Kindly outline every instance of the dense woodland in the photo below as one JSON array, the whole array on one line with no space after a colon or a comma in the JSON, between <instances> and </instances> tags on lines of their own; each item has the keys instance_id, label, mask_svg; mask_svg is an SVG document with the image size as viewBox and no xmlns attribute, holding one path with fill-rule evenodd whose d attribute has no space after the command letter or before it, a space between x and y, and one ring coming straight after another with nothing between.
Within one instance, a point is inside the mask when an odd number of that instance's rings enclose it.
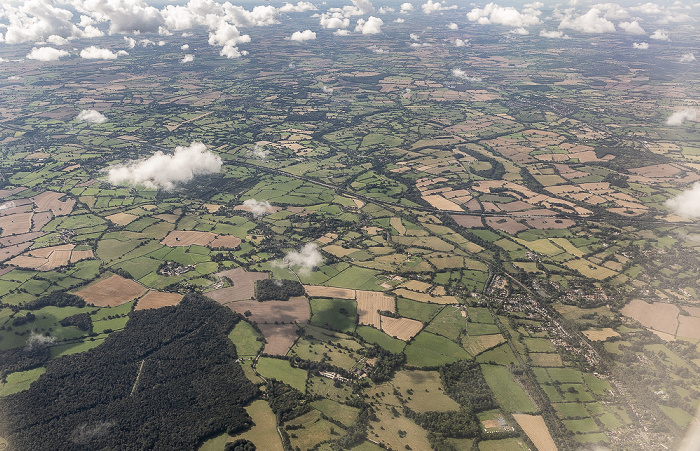
<instances>
[{"instance_id":1,"label":"dense woodland","mask_svg":"<svg viewBox=\"0 0 700 451\"><path fill-rule=\"evenodd\" d=\"M301 283L297 281L287 280L264 279L262 280L256 281L254 291L255 299L259 301L278 300L287 301L290 297L297 296L302 296L305 294L304 289Z\"/></svg>"},{"instance_id":2,"label":"dense woodland","mask_svg":"<svg viewBox=\"0 0 700 451\"><path fill-rule=\"evenodd\" d=\"M2 408L16 413L9 419L3 418L0 427L17 450L148 449L193 449L205 438L220 432L243 430L252 422L243 407L258 394L257 388L245 377L239 364L235 362L237 351L226 335L241 318L228 309L200 295L187 295L178 306L134 312L125 330L110 336L103 345L89 351L52 360L46 366L46 373L27 390L2 399ZM59 401L47 403L47 398Z\"/></svg>"}]
</instances>

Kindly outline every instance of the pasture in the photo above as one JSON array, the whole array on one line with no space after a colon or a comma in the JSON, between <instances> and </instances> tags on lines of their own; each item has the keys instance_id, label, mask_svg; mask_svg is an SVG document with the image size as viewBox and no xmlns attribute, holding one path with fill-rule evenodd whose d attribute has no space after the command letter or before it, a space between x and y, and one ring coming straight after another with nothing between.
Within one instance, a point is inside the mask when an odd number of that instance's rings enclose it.
<instances>
[{"instance_id":1,"label":"pasture","mask_svg":"<svg viewBox=\"0 0 700 451\"><path fill-rule=\"evenodd\" d=\"M272 378L285 383L302 392L305 392L306 388L307 371L299 368L293 368L287 360L278 359L266 357L260 357L258 360L256 370L262 376L268 379Z\"/></svg>"},{"instance_id":2,"label":"pasture","mask_svg":"<svg viewBox=\"0 0 700 451\"><path fill-rule=\"evenodd\" d=\"M262 346L262 342L257 340L261 336L247 321L239 321L228 335L229 339L233 342L236 347L237 354L239 358L244 357L255 356Z\"/></svg>"},{"instance_id":3,"label":"pasture","mask_svg":"<svg viewBox=\"0 0 700 451\"><path fill-rule=\"evenodd\" d=\"M408 364L417 367L422 367L439 366L459 360L467 359L471 357L465 350L455 343L441 336L424 331L416 336L406 347L404 351L406 355Z\"/></svg>"},{"instance_id":4,"label":"pasture","mask_svg":"<svg viewBox=\"0 0 700 451\"><path fill-rule=\"evenodd\" d=\"M438 411L454 411L459 410L459 405L454 400L444 393L439 372L435 371L403 370L397 372L391 383L401 394L403 399L407 400L408 407L417 412Z\"/></svg>"},{"instance_id":5,"label":"pasture","mask_svg":"<svg viewBox=\"0 0 700 451\"><path fill-rule=\"evenodd\" d=\"M343 299L313 298L310 300L311 314L311 324L343 332L351 332L355 330L356 324L358 318L357 311L357 302L353 300Z\"/></svg>"},{"instance_id":6,"label":"pasture","mask_svg":"<svg viewBox=\"0 0 700 451\"><path fill-rule=\"evenodd\" d=\"M532 413L538 410L527 393L522 387L519 382L515 380L510 372L505 366L482 364L481 369L485 379L491 389L502 407L509 412Z\"/></svg>"}]
</instances>

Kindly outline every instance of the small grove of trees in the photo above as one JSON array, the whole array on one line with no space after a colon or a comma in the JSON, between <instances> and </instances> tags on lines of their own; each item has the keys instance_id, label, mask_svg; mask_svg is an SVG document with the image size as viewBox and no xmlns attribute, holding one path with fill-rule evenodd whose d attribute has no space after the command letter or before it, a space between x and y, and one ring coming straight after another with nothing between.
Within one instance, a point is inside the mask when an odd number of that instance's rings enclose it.
<instances>
[{"instance_id":1,"label":"small grove of trees","mask_svg":"<svg viewBox=\"0 0 700 451\"><path fill-rule=\"evenodd\" d=\"M259 301L276 300L286 301L293 296L300 296L304 295L304 289L302 284L297 281L288 280L264 279L255 282L254 293L255 299Z\"/></svg>"}]
</instances>

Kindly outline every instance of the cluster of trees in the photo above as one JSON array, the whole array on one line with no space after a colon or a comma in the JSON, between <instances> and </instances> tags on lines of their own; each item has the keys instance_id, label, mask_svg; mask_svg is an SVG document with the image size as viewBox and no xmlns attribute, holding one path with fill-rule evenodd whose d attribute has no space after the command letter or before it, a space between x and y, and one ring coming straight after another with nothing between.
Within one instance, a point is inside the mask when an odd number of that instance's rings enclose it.
<instances>
[{"instance_id":1,"label":"cluster of trees","mask_svg":"<svg viewBox=\"0 0 700 451\"><path fill-rule=\"evenodd\" d=\"M86 301L82 298L76 295L67 293L62 291L57 291L29 302L23 305L22 308L26 310L37 310L47 306L64 307L86 307Z\"/></svg>"},{"instance_id":2,"label":"cluster of trees","mask_svg":"<svg viewBox=\"0 0 700 451\"><path fill-rule=\"evenodd\" d=\"M226 335L242 317L200 295L187 295L178 306L134 312L124 331L110 335L102 345L85 352L59 358L46 363L46 373L27 390L5 397L2 401L2 409L9 414L0 420L0 428L15 449L53 450L104 449L195 449L204 438L226 431L239 431L250 426L251 420L243 407L260 393L245 376L237 360L235 347ZM44 348L34 352L49 352ZM16 363L23 363L16 356Z\"/></svg>"},{"instance_id":3,"label":"cluster of trees","mask_svg":"<svg viewBox=\"0 0 700 451\"><path fill-rule=\"evenodd\" d=\"M378 345L372 347L357 351L369 358L377 358L377 359L372 370L369 374L370 379L376 383L391 380L396 370L406 362L406 356L403 352L399 354L394 354Z\"/></svg>"},{"instance_id":4,"label":"cluster of trees","mask_svg":"<svg viewBox=\"0 0 700 451\"><path fill-rule=\"evenodd\" d=\"M93 325L91 317L88 313L78 313L80 314L73 315L60 320L60 325L64 327L75 326L79 329L88 333L92 333L93 329Z\"/></svg>"},{"instance_id":5,"label":"cluster of trees","mask_svg":"<svg viewBox=\"0 0 700 451\"><path fill-rule=\"evenodd\" d=\"M266 391L270 407L277 417L278 424L295 418L311 410L311 406L308 403L309 399L305 394L284 383L271 379L266 387Z\"/></svg>"},{"instance_id":6,"label":"cluster of trees","mask_svg":"<svg viewBox=\"0 0 700 451\"><path fill-rule=\"evenodd\" d=\"M484 378L478 363L471 361L459 361L454 363L446 365L440 368L440 374L447 394L457 401L462 407L475 412L479 412L497 408L498 404L492 392Z\"/></svg>"},{"instance_id":7,"label":"cluster of trees","mask_svg":"<svg viewBox=\"0 0 700 451\"><path fill-rule=\"evenodd\" d=\"M303 286L300 282L291 280L269 279L264 279L255 282L254 293L255 299L259 301L276 300L286 301L293 296L300 296L304 295L304 290Z\"/></svg>"}]
</instances>

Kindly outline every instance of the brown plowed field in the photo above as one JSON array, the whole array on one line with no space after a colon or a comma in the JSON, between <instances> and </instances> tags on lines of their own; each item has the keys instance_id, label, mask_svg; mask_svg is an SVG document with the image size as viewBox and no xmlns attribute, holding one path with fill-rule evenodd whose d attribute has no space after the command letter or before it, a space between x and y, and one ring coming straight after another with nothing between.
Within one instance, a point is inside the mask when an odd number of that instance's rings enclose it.
<instances>
[{"instance_id":1,"label":"brown plowed field","mask_svg":"<svg viewBox=\"0 0 700 451\"><path fill-rule=\"evenodd\" d=\"M132 280L124 278L118 275L114 275L108 278L92 284L85 288L74 293L83 298L88 303L100 307L120 305L137 298L146 293L147 288Z\"/></svg>"},{"instance_id":2,"label":"brown plowed field","mask_svg":"<svg viewBox=\"0 0 700 451\"><path fill-rule=\"evenodd\" d=\"M268 354L279 355L285 355L297 338L297 325L293 324L259 324L259 327L264 336L267 341L264 348L264 352Z\"/></svg>"},{"instance_id":3,"label":"brown plowed field","mask_svg":"<svg viewBox=\"0 0 700 451\"><path fill-rule=\"evenodd\" d=\"M293 297L286 301L268 301L260 302L251 300L234 302L225 305L234 311L243 314L247 311L251 312L249 319L259 324L266 323L273 323L276 321L280 323L304 323L308 321L310 317L310 310L308 302L305 297Z\"/></svg>"}]
</instances>

